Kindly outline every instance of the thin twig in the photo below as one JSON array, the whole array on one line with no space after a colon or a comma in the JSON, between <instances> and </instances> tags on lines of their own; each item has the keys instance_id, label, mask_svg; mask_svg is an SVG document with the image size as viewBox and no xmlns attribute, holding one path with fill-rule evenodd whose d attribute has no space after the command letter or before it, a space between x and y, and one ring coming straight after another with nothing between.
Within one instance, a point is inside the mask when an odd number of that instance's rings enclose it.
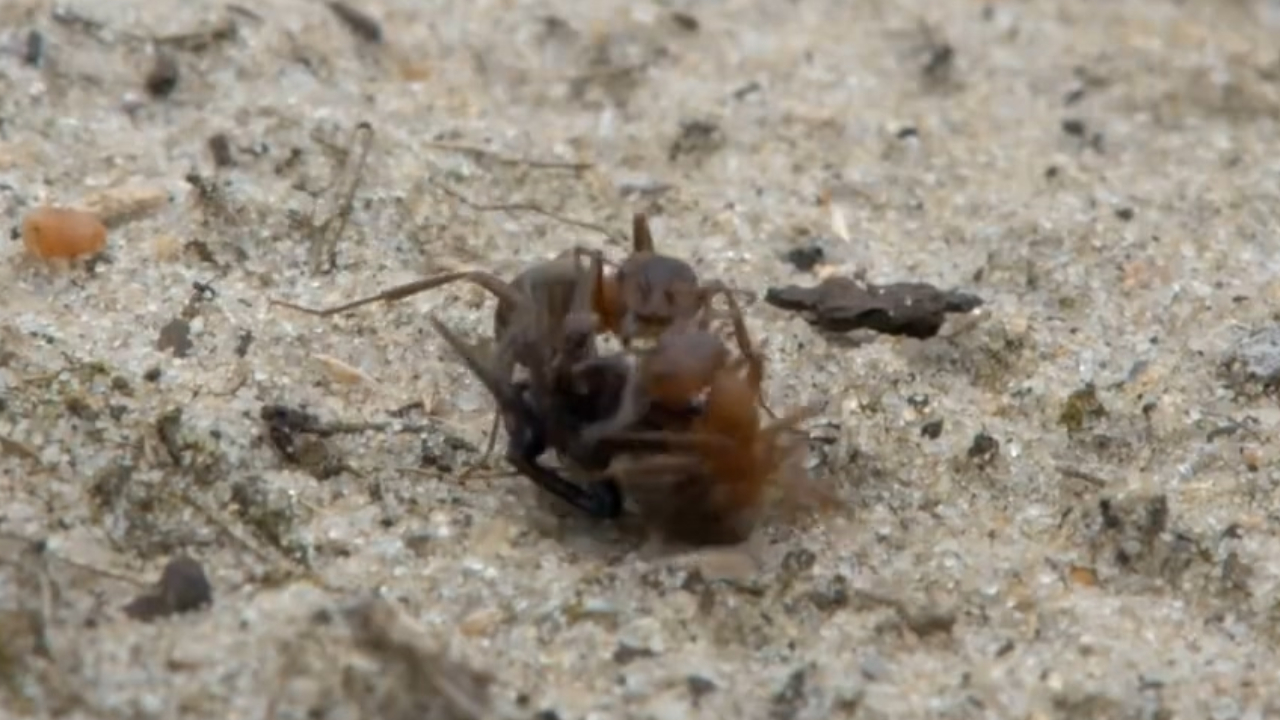
<instances>
[{"instance_id":1,"label":"thin twig","mask_svg":"<svg viewBox=\"0 0 1280 720\"><path fill-rule=\"evenodd\" d=\"M427 147L458 152L486 158L500 164L530 167L540 169L554 169L581 172L593 168L593 163L585 162L551 161L530 159L503 155L495 151L472 145L439 141L426 142Z\"/></svg>"},{"instance_id":2,"label":"thin twig","mask_svg":"<svg viewBox=\"0 0 1280 720\"><path fill-rule=\"evenodd\" d=\"M345 160L334 181L334 195L338 203L337 209L321 225L315 228L311 250L311 265L314 273L332 272L337 266L337 245L347 225L353 210L355 195L362 179L373 140L373 127L366 121L360 121L352 131L348 152L356 154L353 161L349 155ZM345 189L339 182L345 175L347 183Z\"/></svg>"},{"instance_id":3,"label":"thin twig","mask_svg":"<svg viewBox=\"0 0 1280 720\"><path fill-rule=\"evenodd\" d=\"M457 191L428 178L427 182L449 196L479 212L530 212L541 215L568 225L577 227L599 233L610 239L626 244L627 239L598 224L574 219L559 214L545 209L533 203L514 203L484 204L478 203L468 198Z\"/></svg>"},{"instance_id":4,"label":"thin twig","mask_svg":"<svg viewBox=\"0 0 1280 720\"><path fill-rule=\"evenodd\" d=\"M393 421L389 422L344 422L322 423L313 426L300 429L299 432L325 437L347 434L356 434L368 432L383 432L390 431L399 434L418 434L430 431L439 431L444 423L438 421L434 422L416 424Z\"/></svg>"},{"instance_id":5,"label":"thin twig","mask_svg":"<svg viewBox=\"0 0 1280 720\"><path fill-rule=\"evenodd\" d=\"M0 530L0 539L6 540L23 545L34 556L50 559L62 564L93 574L113 579L137 586L142 586L148 584L136 578L110 569L102 568L57 554L40 541L13 532ZM0 554L0 562L4 562L4 557Z\"/></svg>"},{"instance_id":6,"label":"thin twig","mask_svg":"<svg viewBox=\"0 0 1280 720\"><path fill-rule=\"evenodd\" d=\"M1084 481L1098 488L1104 488L1109 484L1106 479L1080 468L1063 464L1059 464L1056 469L1059 473L1065 477Z\"/></svg>"}]
</instances>

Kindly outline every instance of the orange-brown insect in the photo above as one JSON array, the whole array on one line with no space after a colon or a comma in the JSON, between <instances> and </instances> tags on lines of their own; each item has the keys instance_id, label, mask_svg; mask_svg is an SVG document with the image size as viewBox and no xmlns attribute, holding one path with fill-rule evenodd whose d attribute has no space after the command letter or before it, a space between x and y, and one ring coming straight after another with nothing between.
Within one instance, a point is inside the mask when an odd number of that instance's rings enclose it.
<instances>
[{"instance_id":1,"label":"orange-brown insect","mask_svg":"<svg viewBox=\"0 0 1280 720\"><path fill-rule=\"evenodd\" d=\"M646 214L634 213L632 231L633 245L631 253L621 264L612 278L598 278L594 308L600 314L603 327L617 336L625 347L630 347L634 340L641 338L656 338L675 322L694 318L709 308L710 301L717 294L736 292L717 281L704 284L690 265L681 259L657 252Z\"/></svg>"},{"instance_id":2,"label":"orange-brown insect","mask_svg":"<svg viewBox=\"0 0 1280 720\"><path fill-rule=\"evenodd\" d=\"M722 293L728 303L733 335L740 354L735 360L722 339L710 329L710 304L703 304L696 316L678 318L659 335L653 348L640 352L639 364L632 373L617 412L610 418L583 429L581 443L589 445L610 434L632 425L648 415L651 421L663 422L660 417L687 417L705 404L705 395L713 382L723 371L736 372L746 370L748 383L756 388L755 396L760 408L772 417L777 416L765 403L759 391L763 381L763 360L753 347L739 306L728 288L717 281L701 286L706 300ZM612 358L602 358L600 362L609 362Z\"/></svg>"},{"instance_id":3,"label":"orange-brown insect","mask_svg":"<svg viewBox=\"0 0 1280 720\"><path fill-rule=\"evenodd\" d=\"M24 217L22 225L22 238L27 251L34 256L43 260L71 260L98 254L106 247L107 228L95 214L84 210L62 207L46 206L32 210Z\"/></svg>"},{"instance_id":4,"label":"orange-brown insect","mask_svg":"<svg viewBox=\"0 0 1280 720\"><path fill-rule=\"evenodd\" d=\"M637 212L633 217L633 251L618 268L611 283L598 283L595 305L605 327L615 333L627 348L637 337L655 337L676 320L697 314L706 303L706 296L702 291L697 274L689 264L677 258L657 253L646 215Z\"/></svg>"},{"instance_id":5,"label":"orange-brown insect","mask_svg":"<svg viewBox=\"0 0 1280 720\"><path fill-rule=\"evenodd\" d=\"M688 403L690 389L697 389L705 372L709 372L698 412L683 415L687 419L667 421L661 431L628 431L632 421L620 415L601 439L605 444L631 448L608 472L640 504L645 517L670 539L698 545L736 544L746 540L757 523L770 487L800 488L802 468L794 466L801 444L785 434L818 413L815 407L800 408L762 427L759 404L764 371L763 358L753 349L738 306L729 298L741 355L725 363L712 344L682 344L679 327L663 334L666 342L650 360L671 361L672 373L662 381L649 376L647 385L657 394L649 400L675 409L670 403Z\"/></svg>"}]
</instances>

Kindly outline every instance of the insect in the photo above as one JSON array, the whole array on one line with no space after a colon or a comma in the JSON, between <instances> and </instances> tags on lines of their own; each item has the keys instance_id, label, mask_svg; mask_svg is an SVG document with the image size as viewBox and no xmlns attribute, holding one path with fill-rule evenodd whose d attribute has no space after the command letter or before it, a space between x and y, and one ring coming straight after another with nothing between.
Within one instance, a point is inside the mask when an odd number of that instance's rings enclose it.
<instances>
[{"instance_id":1,"label":"insect","mask_svg":"<svg viewBox=\"0 0 1280 720\"><path fill-rule=\"evenodd\" d=\"M517 355L530 371L526 378L515 380L498 362L486 363L478 352L432 315L430 323L494 397L508 437L507 459L523 476L587 514L602 519L616 518L622 514L622 496L615 483L600 474L585 485L574 484L538 460L549 448L588 471L601 471L612 460L607 448L586 448L574 442L582 426L614 413L628 382L630 367L621 354L600 359L595 344L599 321L589 304L602 259L598 253L592 253L592 269L579 275L571 305L556 335L527 336ZM513 287L495 289L495 293L519 312L530 314L537 310L529 298L522 298Z\"/></svg>"},{"instance_id":2,"label":"insect","mask_svg":"<svg viewBox=\"0 0 1280 720\"><path fill-rule=\"evenodd\" d=\"M594 305L602 317L605 328L615 334L627 349L638 338L656 338L675 322L696 317L706 309L715 295L732 292L721 282L702 283L697 274L688 263L678 258L657 252L646 214L634 213L632 231L633 246L631 254L622 262L610 282L597 281Z\"/></svg>"},{"instance_id":3,"label":"insect","mask_svg":"<svg viewBox=\"0 0 1280 720\"><path fill-rule=\"evenodd\" d=\"M739 351L738 358L731 358L729 347L710 328L711 313L709 304L701 307L695 316L678 318L659 334L653 348L640 352L640 360L623 392L616 412L611 416L582 429L578 442L588 446L645 418L660 424L667 423L674 417L690 417L698 412L705 401L705 394L716 377L723 371L748 371L747 381L755 388L755 398L760 408L773 418L777 417L765 402L760 390L763 380L763 361L752 345L740 307L727 286L714 281L701 286L706 298L722 293L728 304L733 336ZM594 362L613 362L612 356L582 363L585 368Z\"/></svg>"},{"instance_id":4,"label":"insect","mask_svg":"<svg viewBox=\"0 0 1280 720\"><path fill-rule=\"evenodd\" d=\"M801 446L786 434L817 414L817 407L806 406L762 426L759 406L764 370L763 357L753 348L737 303L728 297L741 355L727 362L705 331L678 325L664 334L654 355L647 360L650 373L641 384L655 392L650 399L663 404L690 402L687 392L706 377L705 394L681 420L660 420L661 430L635 428L627 414L610 418L600 442L609 447L618 442L629 450L618 452L606 473L639 502L643 514L670 539L698 545L736 544L747 539L758 521L768 489L776 485L789 489L799 488L802 469L792 466ZM652 374L654 362L667 364L668 374ZM699 378L692 382L680 382L680 378Z\"/></svg>"},{"instance_id":5,"label":"insect","mask_svg":"<svg viewBox=\"0 0 1280 720\"><path fill-rule=\"evenodd\" d=\"M496 374L504 378L511 379L518 364L528 366L531 353L540 352L544 337L558 337L562 331L580 275L579 258L590 251L575 247L525 269L507 282L485 271L455 271L409 282L345 304L322 309L310 308L274 299L274 304L316 316L326 317L342 313L376 302L393 302L439 287L461 281L478 285L498 298L498 303L494 312L493 327L496 351L493 361ZM495 446L500 413L495 413L489 440L482 463L488 458Z\"/></svg>"},{"instance_id":6,"label":"insect","mask_svg":"<svg viewBox=\"0 0 1280 720\"><path fill-rule=\"evenodd\" d=\"M340 305L318 309L273 299L270 303L324 318L378 302L393 302L461 280L477 284L497 296L499 301L494 313L493 329L497 352L493 359L494 369L502 378L511 379L517 366L530 367L523 356L542 344L542 337L558 337L570 308L579 277L579 260L595 251L576 246L547 261L534 264L519 273L508 283L485 271L455 271L413 281ZM656 253L646 214L636 213L633 217L633 251L612 275L604 272L604 262L593 265L589 305L599 318L597 332L613 332L626 346L639 337L655 337L677 320L698 315L716 293L728 291L720 282L701 285L693 269L680 259ZM489 440L480 464L485 463L496 445L496 431L500 421L500 411L494 414ZM511 293L498 287L512 289L515 295L530 302L513 302Z\"/></svg>"}]
</instances>

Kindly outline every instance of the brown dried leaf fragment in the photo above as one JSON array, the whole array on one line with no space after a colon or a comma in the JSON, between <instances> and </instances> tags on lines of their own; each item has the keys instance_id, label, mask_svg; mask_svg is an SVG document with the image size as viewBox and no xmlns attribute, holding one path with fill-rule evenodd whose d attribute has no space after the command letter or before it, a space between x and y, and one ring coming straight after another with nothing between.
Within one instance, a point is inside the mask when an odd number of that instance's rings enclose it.
<instances>
[{"instance_id":1,"label":"brown dried leaf fragment","mask_svg":"<svg viewBox=\"0 0 1280 720\"><path fill-rule=\"evenodd\" d=\"M942 290L930 284L918 282L893 283L885 285L863 284L847 277L833 276L812 287L788 286L769 288L764 296L767 303L781 309L802 313L811 324L828 332L847 332L859 329L869 329L884 334L926 339L937 335L948 314L968 313L982 305L984 300L972 294Z\"/></svg>"}]
</instances>

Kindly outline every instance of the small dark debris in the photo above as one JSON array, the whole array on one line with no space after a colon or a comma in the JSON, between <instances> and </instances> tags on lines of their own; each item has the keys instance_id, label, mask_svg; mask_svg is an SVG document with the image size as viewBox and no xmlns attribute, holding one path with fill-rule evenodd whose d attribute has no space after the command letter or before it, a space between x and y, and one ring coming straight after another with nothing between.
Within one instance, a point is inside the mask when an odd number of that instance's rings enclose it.
<instances>
[{"instance_id":1,"label":"small dark debris","mask_svg":"<svg viewBox=\"0 0 1280 720\"><path fill-rule=\"evenodd\" d=\"M194 348L194 344L191 339L191 330L189 322L182 318L174 318L160 330L156 346L159 351L171 351L174 357L181 358L188 357Z\"/></svg>"},{"instance_id":2,"label":"small dark debris","mask_svg":"<svg viewBox=\"0 0 1280 720\"><path fill-rule=\"evenodd\" d=\"M933 46L930 50L922 70L923 75L928 79L938 81L948 78L953 67L956 53L952 45L944 42Z\"/></svg>"},{"instance_id":3,"label":"small dark debris","mask_svg":"<svg viewBox=\"0 0 1280 720\"><path fill-rule=\"evenodd\" d=\"M823 580L805 596L816 609L823 612L831 613L847 607L851 601L847 577L842 574L836 574Z\"/></svg>"},{"instance_id":4,"label":"small dark debris","mask_svg":"<svg viewBox=\"0 0 1280 720\"><path fill-rule=\"evenodd\" d=\"M556 710L547 709L538 712L534 717L534 720L561 720L561 717Z\"/></svg>"},{"instance_id":5,"label":"small dark debris","mask_svg":"<svg viewBox=\"0 0 1280 720\"><path fill-rule=\"evenodd\" d=\"M23 55L23 63L32 67L40 67L43 63L45 52L45 40L43 34L35 29L31 29L27 35Z\"/></svg>"},{"instance_id":6,"label":"small dark debris","mask_svg":"<svg viewBox=\"0 0 1280 720\"><path fill-rule=\"evenodd\" d=\"M201 240L192 240L184 245L184 250L191 253L199 261L207 264L214 265L218 264L216 257L208 244Z\"/></svg>"},{"instance_id":7,"label":"small dark debris","mask_svg":"<svg viewBox=\"0 0 1280 720\"><path fill-rule=\"evenodd\" d=\"M1123 527L1123 520L1114 508L1113 501L1109 498L1101 498L1099 501L1099 512L1102 518L1104 528L1113 530Z\"/></svg>"},{"instance_id":8,"label":"small dark debris","mask_svg":"<svg viewBox=\"0 0 1280 720\"><path fill-rule=\"evenodd\" d=\"M251 330L243 329L238 334L235 349L235 353L238 357L242 358L246 357L251 346L254 340L254 336Z\"/></svg>"},{"instance_id":9,"label":"small dark debris","mask_svg":"<svg viewBox=\"0 0 1280 720\"><path fill-rule=\"evenodd\" d=\"M213 603L212 587L202 566L192 558L185 556L177 556L166 565L159 581L153 589L140 595L124 607L124 612L133 619L145 622L172 615L192 612Z\"/></svg>"},{"instance_id":10,"label":"small dark debris","mask_svg":"<svg viewBox=\"0 0 1280 720\"><path fill-rule=\"evenodd\" d=\"M215 167L220 168L232 167L235 163L229 138L225 133L218 132L209 137L207 143L208 147L213 158Z\"/></svg>"},{"instance_id":11,"label":"small dark debris","mask_svg":"<svg viewBox=\"0 0 1280 720\"><path fill-rule=\"evenodd\" d=\"M431 468L447 473L457 469L462 465L461 456L477 454L478 450L474 445L464 439L451 434L443 433L430 433L421 440L420 467Z\"/></svg>"},{"instance_id":12,"label":"small dark debris","mask_svg":"<svg viewBox=\"0 0 1280 720\"><path fill-rule=\"evenodd\" d=\"M751 95L763 91L763 86L757 81L751 81L734 90L732 94L735 100L743 100Z\"/></svg>"},{"instance_id":13,"label":"small dark debris","mask_svg":"<svg viewBox=\"0 0 1280 720\"><path fill-rule=\"evenodd\" d=\"M64 399L64 408L70 416L83 420L91 422L95 420L99 417L98 411L83 397L76 395L70 395Z\"/></svg>"},{"instance_id":14,"label":"small dark debris","mask_svg":"<svg viewBox=\"0 0 1280 720\"><path fill-rule=\"evenodd\" d=\"M919 410L923 410L928 407L930 403L930 399L929 395L922 393L917 393L909 396L906 399L907 404L914 409Z\"/></svg>"},{"instance_id":15,"label":"small dark debris","mask_svg":"<svg viewBox=\"0 0 1280 720\"><path fill-rule=\"evenodd\" d=\"M418 557L428 557L431 553L433 541L433 537L430 533L416 532L405 534L403 541L406 547Z\"/></svg>"},{"instance_id":16,"label":"small dark debris","mask_svg":"<svg viewBox=\"0 0 1280 720\"><path fill-rule=\"evenodd\" d=\"M1063 104L1068 107L1076 104L1085 98L1087 93L1087 89L1083 87L1079 87L1071 90L1066 93L1063 98Z\"/></svg>"},{"instance_id":17,"label":"small dark debris","mask_svg":"<svg viewBox=\"0 0 1280 720\"><path fill-rule=\"evenodd\" d=\"M217 290L211 284L198 280L193 282L192 286L193 290L193 301L200 301L211 300L217 297Z\"/></svg>"},{"instance_id":18,"label":"small dark debris","mask_svg":"<svg viewBox=\"0 0 1280 720\"><path fill-rule=\"evenodd\" d=\"M832 276L813 287L790 286L769 288L765 295L765 302L781 309L803 313L812 325L829 332L847 332L860 329L868 329L885 334L925 339L935 336L941 328L947 314L969 312L984 304L980 297L956 291L944 291L926 283L897 283L880 286L868 284L863 285L849 278Z\"/></svg>"},{"instance_id":19,"label":"small dark debris","mask_svg":"<svg viewBox=\"0 0 1280 720\"><path fill-rule=\"evenodd\" d=\"M301 468L318 480L326 480L337 476L351 468L330 446L323 438L312 436L308 436L298 439L294 447L294 462Z\"/></svg>"},{"instance_id":20,"label":"small dark debris","mask_svg":"<svg viewBox=\"0 0 1280 720\"><path fill-rule=\"evenodd\" d=\"M956 614L941 610L923 610L905 615L904 621L908 628L918 636L922 638L937 634L945 634L951 632L957 620Z\"/></svg>"},{"instance_id":21,"label":"small dark debris","mask_svg":"<svg viewBox=\"0 0 1280 720\"><path fill-rule=\"evenodd\" d=\"M114 264L115 261L111 251L104 251L87 258L84 265L87 272L92 276L97 275L102 266L108 266Z\"/></svg>"},{"instance_id":22,"label":"small dark debris","mask_svg":"<svg viewBox=\"0 0 1280 720\"><path fill-rule=\"evenodd\" d=\"M266 423L270 442L284 458L292 462L299 462L299 456L296 435L313 430L321 425L318 417L306 411L282 405L265 405L260 412L260 419Z\"/></svg>"},{"instance_id":23,"label":"small dark debris","mask_svg":"<svg viewBox=\"0 0 1280 720\"><path fill-rule=\"evenodd\" d=\"M181 407L176 407L165 412L156 419L155 428L161 443L174 465L179 467L182 463L182 452L181 429L183 411Z\"/></svg>"},{"instance_id":24,"label":"small dark debris","mask_svg":"<svg viewBox=\"0 0 1280 720\"><path fill-rule=\"evenodd\" d=\"M273 172L278 176L283 176L291 172L300 165L304 155L304 151L300 148L294 147L289 150L288 155L284 158L274 167Z\"/></svg>"},{"instance_id":25,"label":"small dark debris","mask_svg":"<svg viewBox=\"0 0 1280 720\"><path fill-rule=\"evenodd\" d=\"M1106 417L1108 412L1098 397L1096 386L1090 382L1083 387L1071 393L1066 400L1058 420L1059 424L1067 429L1068 433L1077 433L1093 423Z\"/></svg>"},{"instance_id":26,"label":"small dark debris","mask_svg":"<svg viewBox=\"0 0 1280 720\"><path fill-rule=\"evenodd\" d=\"M694 15L680 11L673 11L670 16L672 20L678 28L687 32L693 33L700 30L700 22Z\"/></svg>"},{"instance_id":27,"label":"small dark debris","mask_svg":"<svg viewBox=\"0 0 1280 720\"><path fill-rule=\"evenodd\" d=\"M776 692L772 698L769 713L770 720L794 720L806 704L806 692L808 667L800 667L791 673L781 689Z\"/></svg>"},{"instance_id":28,"label":"small dark debris","mask_svg":"<svg viewBox=\"0 0 1280 720\"><path fill-rule=\"evenodd\" d=\"M1132 220L1135 215L1134 208L1125 206L1127 207L1121 207L1116 209L1115 212L1116 217L1121 220L1127 222Z\"/></svg>"},{"instance_id":29,"label":"small dark debris","mask_svg":"<svg viewBox=\"0 0 1280 720\"><path fill-rule=\"evenodd\" d=\"M688 120L681 123L679 133L670 146L668 153L669 160L673 162L684 156L707 156L719 150L725 145L726 139L723 132L717 123L707 120Z\"/></svg>"},{"instance_id":30,"label":"small dark debris","mask_svg":"<svg viewBox=\"0 0 1280 720\"><path fill-rule=\"evenodd\" d=\"M919 133L917 128L913 126L906 126L901 128L895 133L895 137L900 140L918 137Z\"/></svg>"},{"instance_id":31,"label":"small dark debris","mask_svg":"<svg viewBox=\"0 0 1280 720\"><path fill-rule=\"evenodd\" d=\"M225 199L223 191L213 179L205 177L193 170L184 176L184 181L191 186L196 198L201 205L212 207L217 210L225 212Z\"/></svg>"},{"instance_id":32,"label":"small dark debris","mask_svg":"<svg viewBox=\"0 0 1280 720\"><path fill-rule=\"evenodd\" d=\"M166 98L176 89L179 78L179 67L173 56L165 52L158 52L155 57L154 63L147 75L145 81L145 87L149 94L156 98Z\"/></svg>"},{"instance_id":33,"label":"small dark debris","mask_svg":"<svg viewBox=\"0 0 1280 720\"><path fill-rule=\"evenodd\" d=\"M1071 136L1083 138L1087 131L1087 125L1083 120L1075 118L1070 118L1062 121L1061 127L1063 132Z\"/></svg>"},{"instance_id":34,"label":"small dark debris","mask_svg":"<svg viewBox=\"0 0 1280 720\"><path fill-rule=\"evenodd\" d=\"M330 0L327 4L330 9L348 29L354 35L364 41L375 44L382 44L384 37L383 29L380 23L367 13L339 0Z\"/></svg>"},{"instance_id":35,"label":"small dark debris","mask_svg":"<svg viewBox=\"0 0 1280 720\"><path fill-rule=\"evenodd\" d=\"M323 438L334 433L333 427L324 425L315 415L306 411L281 405L264 405L260 412L260 418L266 425L268 441L284 460L303 469L317 479L325 480L352 469L329 445Z\"/></svg>"},{"instance_id":36,"label":"small dark debris","mask_svg":"<svg viewBox=\"0 0 1280 720\"><path fill-rule=\"evenodd\" d=\"M626 665L636 660L656 657L657 653L648 648L634 646L620 641L612 656L614 662L620 665Z\"/></svg>"},{"instance_id":37,"label":"small dark debris","mask_svg":"<svg viewBox=\"0 0 1280 720\"><path fill-rule=\"evenodd\" d=\"M816 242L810 244L790 249L783 254L782 258L798 270L802 272L810 272L825 260L825 252L822 246Z\"/></svg>"},{"instance_id":38,"label":"small dark debris","mask_svg":"<svg viewBox=\"0 0 1280 720\"><path fill-rule=\"evenodd\" d=\"M1149 500L1146 508L1144 528L1148 535L1153 537L1164 531L1169 526L1170 512L1167 495L1157 494Z\"/></svg>"},{"instance_id":39,"label":"small dark debris","mask_svg":"<svg viewBox=\"0 0 1280 720\"><path fill-rule=\"evenodd\" d=\"M979 432L974 437L970 447L967 451L967 457L983 464L990 462L995 457L999 450L1000 444L994 437L985 432Z\"/></svg>"},{"instance_id":40,"label":"small dark debris","mask_svg":"<svg viewBox=\"0 0 1280 720\"><path fill-rule=\"evenodd\" d=\"M781 565L781 569L784 574L791 575L797 575L805 572L811 569L816 563L817 556L814 552L806 548L801 547L788 551L782 560Z\"/></svg>"},{"instance_id":41,"label":"small dark debris","mask_svg":"<svg viewBox=\"0 0 1280 720\"><path fill-rule=\"evenodd\" d=\"M1227 424L1217 426L1209 431L1206 436L1206 441L1213 442L1221 438L1234 436L1244 428L1243 425L1232 422Z\"/></svg>"},{"instance_id":42,"label":"small dark debris","mask_svg":"<svg viewBox=\"0 0 1280 720\"><path fill-rule=\"evenodd\" d=\"M944 422L941 418L925 423L921 428L921 435L928 439L936 439L940 437L944 428Z\"/></svg>"},{"instance_id":43,"label":"small dark debris","mask_svg":"<svg viewBox=\"0 0 1280 720\"><path fill-rule=\"evenodd\" d=\"M686 686L690 695L692 704L694 708L698 708L702 699L719 688L711 679L698 675L690 675L686 677Z\"/></svg>"}]
</instances>

